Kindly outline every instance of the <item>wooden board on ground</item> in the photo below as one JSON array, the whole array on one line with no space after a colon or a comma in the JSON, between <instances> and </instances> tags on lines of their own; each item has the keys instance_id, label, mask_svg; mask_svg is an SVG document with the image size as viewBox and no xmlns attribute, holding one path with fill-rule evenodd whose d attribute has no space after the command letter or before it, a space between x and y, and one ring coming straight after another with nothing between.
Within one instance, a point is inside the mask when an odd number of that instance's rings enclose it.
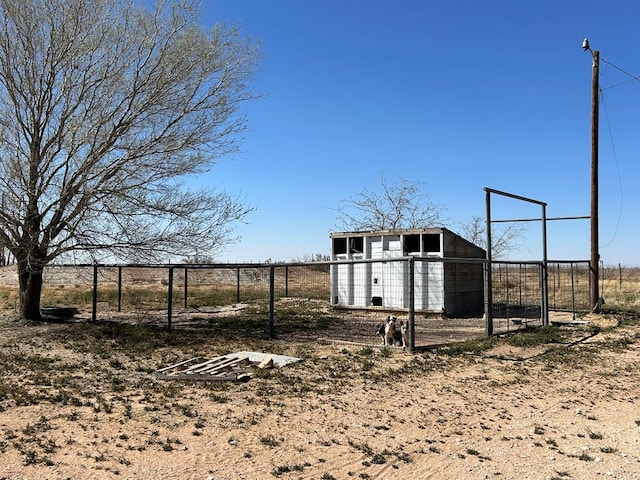
<instances>
[{"instance_id":1,"label":"wooden board on ground","mask_svg":"<svg viewBox=\"0 0 640 480\"><path fill-rule=\"evenodd\" d=\"M239 352L207 360L203 357L195 357L157 370L154 375L157 379L170 380L193 380L216 381L245 381L251 378L256 369L264 369L282 366L299 361L299 358L255 352Z\"/></svg>"}]
</instances>

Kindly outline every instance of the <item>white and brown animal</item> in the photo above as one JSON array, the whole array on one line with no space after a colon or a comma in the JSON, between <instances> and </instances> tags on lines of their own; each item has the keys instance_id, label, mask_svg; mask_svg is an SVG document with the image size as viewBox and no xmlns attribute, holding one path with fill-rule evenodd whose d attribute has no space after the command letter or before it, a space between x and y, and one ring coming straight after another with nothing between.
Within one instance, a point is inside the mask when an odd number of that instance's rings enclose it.
<instances>
[{"instance_id":1,"label":"white and brown animal","mask_svg":"<svg viewBox=\"0 0 640 480\"><path fill-rule=\"evenodd\" d=\"M409 322L407 321L406 323L400 322L400 329L402 345L403 349L407 349L406 348L409 344Z\"/></svg>"},{"instance_id":2,"label":"white and brown animal","mask_svg":"<svg viewBox=\"0 0 640 480\"><path fill-rule=\"evenodd\" d=\"M396 329L397 317L390 315L384 322L377 325L376 330L376 334L380 336L382 340L382 345L389 346L393 346L395 343L398 333L399 333Z\"/></svg>"}]
</instances>

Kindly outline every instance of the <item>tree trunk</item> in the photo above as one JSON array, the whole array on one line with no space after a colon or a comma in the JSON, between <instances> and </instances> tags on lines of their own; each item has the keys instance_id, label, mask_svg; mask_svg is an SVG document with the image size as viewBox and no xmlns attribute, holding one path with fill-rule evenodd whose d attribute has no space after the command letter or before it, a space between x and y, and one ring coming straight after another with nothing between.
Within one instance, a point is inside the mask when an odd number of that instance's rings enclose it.
<instances>
[{"instance_id":1,"label":"tree trunk","mask_svg":"<svg viewBox=\"0 0 640 480\"><path fill-rule=\"evenodd\" d=\"M40 309L40 304L43 281L43 269L39 267L34 267L24 262L18 261L19 275L20 301L20 308L19 317L28 320L34 320L38 321L42 320Z\"/></svg>"}]
</instances>

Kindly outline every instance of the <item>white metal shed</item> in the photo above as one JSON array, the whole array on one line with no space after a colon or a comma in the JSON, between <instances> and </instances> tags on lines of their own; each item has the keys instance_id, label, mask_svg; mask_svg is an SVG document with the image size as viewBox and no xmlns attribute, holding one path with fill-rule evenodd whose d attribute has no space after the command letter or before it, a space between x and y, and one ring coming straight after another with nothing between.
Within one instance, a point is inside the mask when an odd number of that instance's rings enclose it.
<instances>
[{"instance_id":1,"label":"white metal shed","mask_svg":"<svg viewBox=\"0 0 640 480\"><path fill-rule=\"evenodd\" d=\"M485 250L445 228L432 228L388 230L360 232L337 232L331 234L331 260L339 261L367 260L367 262L336 264L331 266L331 305L352 308L364 308L405 309L409 307L409 270L408 257L414 257L414 308L419 311L443 313L447 315L481 315L484 309L484 286L483 267L481 263L462 261L471 258L480 259L485 258ZM443 261L448 257L453 261Z\"/></svg>"}]
</instances>

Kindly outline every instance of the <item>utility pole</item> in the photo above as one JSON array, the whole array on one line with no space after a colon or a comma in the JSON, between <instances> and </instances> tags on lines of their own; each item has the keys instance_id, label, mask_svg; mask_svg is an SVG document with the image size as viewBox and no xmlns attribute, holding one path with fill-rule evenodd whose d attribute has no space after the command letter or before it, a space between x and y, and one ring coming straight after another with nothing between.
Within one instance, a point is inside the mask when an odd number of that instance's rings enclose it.
<instances>
[{"instance_id":1,"label":"utility pole","mask_svg":"<svg viewBox=\"0 0 640 480\"><path fill-rule=\"evenodd\" d=\"M582 46L584 51L588 50L592 55L593 60L592 69L592 106L591 129L591 197L590 228L591 242L590 273L590 304L593 313L600 313L601 309L601 304L599 292L599 240L598 217L598 149L599 127L599 58L600 52L592 50L589 45L589 40L585 38Z\"/></svg>"}]
</instances>

